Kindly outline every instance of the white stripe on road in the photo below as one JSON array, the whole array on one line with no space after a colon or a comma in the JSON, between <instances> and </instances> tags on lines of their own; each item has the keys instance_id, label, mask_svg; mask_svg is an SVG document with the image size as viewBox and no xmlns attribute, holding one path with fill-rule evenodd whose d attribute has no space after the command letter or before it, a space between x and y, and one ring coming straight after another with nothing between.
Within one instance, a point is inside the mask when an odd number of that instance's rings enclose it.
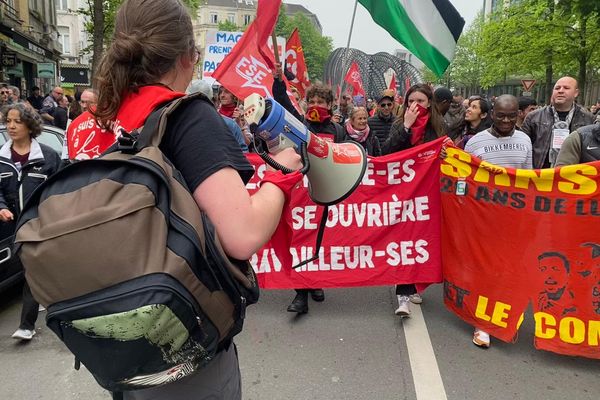
<instances>
[{"instance_id":1,"label":"white stripe on road","mask_svg":"<svg viewBox=\"0 0 600 400\"><path fill-rule=\"evenodd\" d=\"M420 306L411 305L411 317L403 319L403 325L408 352L410 361L417 400L448 400L437 362L422 312Z\"/></svg>"}]
</instances>

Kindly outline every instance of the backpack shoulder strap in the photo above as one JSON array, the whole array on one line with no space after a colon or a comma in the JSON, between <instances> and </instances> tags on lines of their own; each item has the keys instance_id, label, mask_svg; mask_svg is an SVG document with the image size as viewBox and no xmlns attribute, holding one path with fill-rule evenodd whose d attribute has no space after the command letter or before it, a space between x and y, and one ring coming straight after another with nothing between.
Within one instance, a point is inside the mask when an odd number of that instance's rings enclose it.
<instances>
[{"instance_id":1,"label":"backpack shoulder strap","mask_svg":"<svg viewBox=\"0 0 600 400\"><path fill-rule=\"evenodd\" d=\"M205 101L212 105L212 102L203 93L195 93L175 99L163 106L157 109L150 114L145 121L144 126L137 130L140 132L137 146L137 150L140 150L146 147L157 147L160 143L166 131L168 118L181 106L189 103L198 99Z\"/></svg>"}]
</instances>

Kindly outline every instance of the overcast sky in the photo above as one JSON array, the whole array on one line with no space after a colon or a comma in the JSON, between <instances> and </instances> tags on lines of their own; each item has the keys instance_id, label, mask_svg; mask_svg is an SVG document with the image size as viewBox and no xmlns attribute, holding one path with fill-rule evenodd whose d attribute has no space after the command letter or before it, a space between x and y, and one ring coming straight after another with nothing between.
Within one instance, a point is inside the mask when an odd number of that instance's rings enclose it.
<instances>
[{"instance_id":1,"label":"overcast sky","mask_svg":"<svg viewBox=\"0 0 600 400\"><path fill-rule=\"evenodd\" d=\"M332 37L334 48L346 47L355 0L286 0L287 3L301 4L317 15L322 26L324 35ZM377 25L363 6L359 3L357 9L356 18L351 40L350 47L359 49L368 54L374 54L381 51L391 53L402 46L396 41L382 28ZM449 0L466 21L465 29L473 21L476 15L483 7L483 0Z\"/></svg>"}]
</instances>

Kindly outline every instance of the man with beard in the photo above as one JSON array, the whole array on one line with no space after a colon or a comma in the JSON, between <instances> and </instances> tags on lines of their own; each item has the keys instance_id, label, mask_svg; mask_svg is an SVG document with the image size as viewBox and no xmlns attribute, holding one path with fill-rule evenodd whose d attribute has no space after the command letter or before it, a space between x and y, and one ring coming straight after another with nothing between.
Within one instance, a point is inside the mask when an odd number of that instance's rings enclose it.
<instances>
[{"instance_id":1,"label":"man with beard","mask_svg":"<svg viewBox=\"0 0 600 400\"><path fill-rule=\"evenodd\" d=\"M577 80L567 76L559 79L554 86L550 105L532 112L525 118L522 129L531 139L533 146L533 168L549 168L556 161L558 153L564 141L570 133L584 126L592 124L594 120L594 116L579 105L574 102L579 93Z\"/></svg>"},{"instance_id":2,"label":"man with beard","mask_svg":"<svg viewBox=\"0 0 600 400\"><path fill-rule=\"evenodd\" d=\"M383 144L389 135L391 126L395 118L392 114L392 110L394 106L394 96L385 93L383 93L377 100L377 107L374 115L368 119L368 125L380 142L380 145Z\"/></svg>"}]
</instances>

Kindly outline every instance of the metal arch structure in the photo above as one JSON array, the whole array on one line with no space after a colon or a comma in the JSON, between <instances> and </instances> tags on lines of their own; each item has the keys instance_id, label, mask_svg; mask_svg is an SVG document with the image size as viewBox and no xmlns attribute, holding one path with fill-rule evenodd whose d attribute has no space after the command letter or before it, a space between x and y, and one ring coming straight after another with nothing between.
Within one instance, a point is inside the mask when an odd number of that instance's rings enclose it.
<instances>
[{"instance_id":1,"label":"metal arch structure","mask_svg":"<svg viewBox=\"0 0 600 400\"><path fill-rule=\"evenodd\" d=\"M387 89L384 74L390 68L395 72L397 84L397 92L403 95L408 90L407 83L411 85L423 82L422 76L418 69L411 64L397 57L387 53L381 52L371 55L369 55L359 50L351 48L338 48L332 52L327 61L324 68L324 82L336 88L351 66L353 62L357 63L363 82L367 97L375 98L380 94L382 90ZM342 82L341 93L345 93L347 82Z\"/></svg>"}]
</instances>

